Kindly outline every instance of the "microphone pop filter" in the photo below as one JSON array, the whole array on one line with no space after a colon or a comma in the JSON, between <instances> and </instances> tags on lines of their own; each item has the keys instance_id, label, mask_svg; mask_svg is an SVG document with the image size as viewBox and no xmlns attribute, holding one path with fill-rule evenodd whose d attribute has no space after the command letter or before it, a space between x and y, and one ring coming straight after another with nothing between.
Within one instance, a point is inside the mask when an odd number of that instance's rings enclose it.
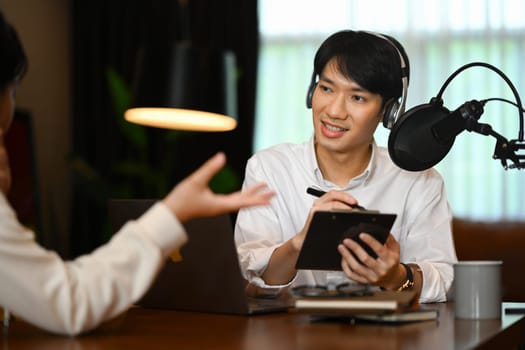
<instances>
[{"instance_id":1,"label":"microphone pop filter","mask_svg":"<svg viewBox=\"0 0 525 350\"><path fill-rule=\"evenodd\" d=\"M432 167L442 160L450 150L456 137L452 137L446 140L438 140L433 131L433 126L438 122L447 117L451 112L441 105L435 103L431 103L416 106L401 115L397 121L393 125L388 141L388 149L391 158L396 165L403 169L411 171L421 171Z\"/></svg>"}]
</instances>

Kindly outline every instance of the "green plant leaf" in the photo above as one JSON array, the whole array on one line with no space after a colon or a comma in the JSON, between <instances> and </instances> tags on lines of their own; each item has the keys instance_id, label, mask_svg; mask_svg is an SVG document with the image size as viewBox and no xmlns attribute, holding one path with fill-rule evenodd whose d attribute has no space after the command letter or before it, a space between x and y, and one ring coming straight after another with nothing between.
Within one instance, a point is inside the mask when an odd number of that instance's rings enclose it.
<instances>
[{"instance_id":1,"label":"green plant leaf","mask_svg":"<svg viewBox=\"0 0 525 350\"><path fill-rule=\"evenodd\" d=\"M119 127L125 137L129 141L142 153L144 152L148 145L148 140L145 128L142 126L128 122L124 118L124 114L131 104L131 90L120 75L112 67L108 67L106 71L106 78L109 92Z\"/></svg>"}]
</instances>

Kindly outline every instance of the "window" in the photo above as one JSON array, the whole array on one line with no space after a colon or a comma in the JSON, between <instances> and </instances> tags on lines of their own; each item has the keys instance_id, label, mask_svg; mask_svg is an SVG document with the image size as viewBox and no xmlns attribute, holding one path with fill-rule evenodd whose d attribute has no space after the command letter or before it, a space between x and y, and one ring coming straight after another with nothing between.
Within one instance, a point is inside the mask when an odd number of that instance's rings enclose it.
<instances>
[{"instance_id":1,"label":"window","mask_svg":"<svg viewBox=\"0 0 525 350\"><path fill-rule=\"evenodd\" d=\"M429 102L431 97L436 96L446 79L457 69L465 64L476 61L489 63L501 69L510 79L520 94L525 90L525 22L521 19L525 10L524 0L402 0L396 1L382 0L328 0L321 2L314 0L259 0L259 12L261 39L258 84L254 151L282 142L303 142L312 135L311 112L305 105L306 91L310 80L315 50L329 34L342 29L362 29L385 33L396 37L404 46L409 56L411 72L407 108ZM494 138L464 131L458 136L451 151L436 167L444 177L450 202L455 216L483 220L510 219L525 219L525 170L504 170L499 161L491 159L495 144ZM478 100L497 97L515 101L512 91L497 73L482 67L473 67L462 72L449 84L443 96L445 106L451 110L472 99ZM491 124L494 130L510 140L518 138L519 116L517 108L503 102L488 102L479 122ZM379 145L386 146L389 131L379 125L375 137Z\"/></svg>"}]
</instances>

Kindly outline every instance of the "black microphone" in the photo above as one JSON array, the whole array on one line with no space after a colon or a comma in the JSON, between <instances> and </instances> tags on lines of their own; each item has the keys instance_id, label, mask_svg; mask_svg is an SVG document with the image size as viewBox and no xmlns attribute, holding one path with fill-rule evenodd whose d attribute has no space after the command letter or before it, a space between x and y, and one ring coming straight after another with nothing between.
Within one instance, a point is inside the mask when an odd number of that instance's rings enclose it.
<instances>
[{"instance_id":1,"label":"black microphone","mask_svg":"<svg viewBox=\"0 0 525 350\"><path fill-rule=\"evenodd\" d=\"M445 157L453 145L456 136L464 130L473 131L482 135L489 135L497 139L497 143L492 159L499 159L506 170L510 168L525 169L525 155L516 153L525 149L524 130L524 109L517 91L508 77L498 68L483 62L473 62L462 66L449 76L436 96L428 104L424 104L414 107L398 117L393 126L388 141L388 149L391 158L396 165L403 169L411 171L420 171L433 167ZM501 76L512 90L516 103L500 98L494 98L486 99L481 102L474 100L467 102L452 112L443 106L442 96L447 86L461 71L476 66L488 68ZM493 130L489 124L477 123L483 111L486 101L497 100L512 104L518 108L519 120L519 126L518 139L509 141L504 137ZM508 159L513 163L507 164Z\"/></svg>"},{"instance_id":2,"label":"black microphone","mask_svg":"<svg viewBox=\"0 0 525 350\"><path fill-rule=\"evenodd\" d=\"M388 148L390 156L396 165L403 169L411 171L421 171L432 167L441 161L449 152L458 134L465 130L471 130L483 112L483 103L474 100L467 102L452 112L443 106L442 99L432 98L430 103L416 106L401 115L392 128L388 141Z\"/></svg>"},{"instance_id":3,"label":"black microphone","mask_svg":"<svg viewBox=\"0 0 525 350\"><path fill-rule=\"evenodd\" d=\"M455 136L465 130L472 131L477 122L484 111L482 103L473 99L472 101L466 102L450 114L440 121L435 124L432 128L432 131L436 139L441 142L447 142L452 138L453 143Z\"/></svg>"}]
</instances>

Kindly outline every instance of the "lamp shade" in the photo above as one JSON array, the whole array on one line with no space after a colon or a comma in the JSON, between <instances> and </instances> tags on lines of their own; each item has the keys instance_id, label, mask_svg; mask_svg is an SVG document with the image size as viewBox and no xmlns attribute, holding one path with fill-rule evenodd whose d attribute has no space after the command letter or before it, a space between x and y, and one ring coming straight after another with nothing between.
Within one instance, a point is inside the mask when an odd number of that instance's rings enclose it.
<instances>
[{"instance_id":1,"label":"lamp shade","mask_svg":"<svg viewBox=\"0 0 525 350\"><path fill-rule=\"evenodd\" d=\"M207 48L197 47L185 42L180 42L167 45L150 45L142 47L139 53L134 80L132 105L125 113L125 120L139 124L163 128L200 131L226 131L234 129L237 124L237 108L235 66L235 57L232 51L220 51Z\"/></svg>"}]
</instances>

